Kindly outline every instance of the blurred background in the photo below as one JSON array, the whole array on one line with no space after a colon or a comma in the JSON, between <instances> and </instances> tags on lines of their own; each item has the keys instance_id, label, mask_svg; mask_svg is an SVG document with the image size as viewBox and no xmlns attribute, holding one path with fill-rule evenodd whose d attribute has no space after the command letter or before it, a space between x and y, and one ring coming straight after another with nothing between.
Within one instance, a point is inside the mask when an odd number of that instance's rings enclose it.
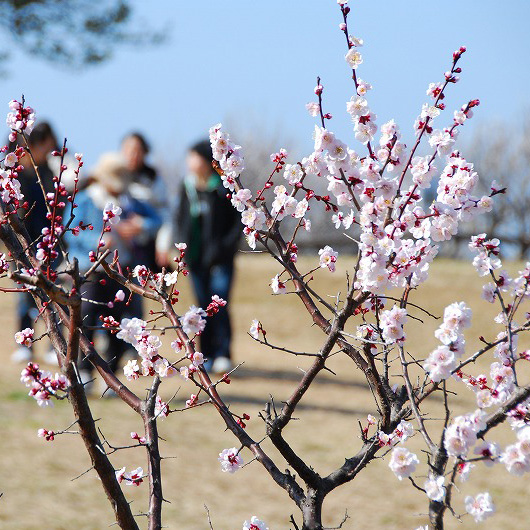
<instances>
[{"instance_id":1,"label":"blurred background","mask_svg":"<svg viewBox=\"0 0 530 530\"><path fill-rule=\"evenodd\" d=\"M360 153L345 106L353 93L343 34L338 30L341 14L334 0L213 1L135 0L0 0L1 105L24 95L40 119L51 122L59 138L67 137L70 150L84 153L88 173L102 153L119 150L122 139L131 131L141 131L152 146L149 161L163 177L170 195L175 194L185 171L185 154L190 145L206 136L210 126L222 121L234 139L244 147L248 178L257 180L271 172L269 154L284 146L293 155L289 162L311 153L314 120L304 106L313 100L317 74L324 85L324 110L334 115L328 127ZM517 0L502 4L493 0L448 0L440 2L382 0L378 2L351 2L350 33L364 40L359 76L374 86L367 99L380 125L393 117L399 124L405 144L413 144L413 123L426 99L428 83L442 80L456 48L466 45L461 81L447 90L446 111L434 123L441 128L451 123L453 111L475 97L481 101L473 119L465 122L458 143L464 157L476 164L486 192L492 179L508 186L508 195L497 197L494 214L469 227L447 252L452 256L463 256L469 234L480 230L503 239L508 256L527 259L530 246L530 139L529 2ZM64 528L106 528L113 517L93 473L72 482L68 481L88 469L88 459L77 437L63 436L50 446L36 436L38 427L63 428L71 422L71 409L64 403L42 412L17 380L21 367L8 363L0 393L0 416L4 459L5 494L0 511L0 528ZM254 464L241 470L242 481L216 471L218 452L234 443L215 412L202 407L198 414L187 412L162 424L169 505L165 519L172 528L207 528L203 503L208 504L216 529L237 528L254 513L267 520L272 528L286 528L293 505ZM305 364L300 359L257 347L246 334L252 318L259 318L277 344L314 352L323 338L293 298L274 299L266 282L280 270L265 256L243 255L236 260L237 278L234 287L234 361L246 363L224 395L238 411L251 414L249 429L254 436L264 433L258 415L272 388L277 402L288 397ZM296 448L323 472L329 472L359 445L357 420L375 413L368 388L346 359L336 358L338 377L321 376L300 412L304 421L294 422L288 433ZM426 523L424 497L411 488L400 489L384 461L377 461L373 471L329 497L326 525L337 526L348 507L351 528L413 528ZM468 342L470 350L479 345L477 336L490 326L494 310L478 297L482 283L469 263L443 260L434 267L433 277L415 301L437 315L452 301L466 298L477 314ZM501 513L483 528L518 528L528 515L526 485L513 496L513 479L500 465L495 475L479 475L461 489L466 494L490 489ZM104 417L99 426L115 445L128 443L129 431L142 429L137 419L114 400L93 400L95 415ZM438 344L433 335L436 322L411 330L411 347L421 354ZM2 314L0 340L12 347L15 328L14 297L9 297ZM333 245L339 247L346 241L340 233L315 223L306 249L337 238ZM325 294L336 295L351 260L344 260L331 280L323 273L315 281ZM144 456L118 453L116 465L141 465ZM466 411L475 405L471 393L456 399L455 412ZM130 495L139 511L145 508L145 490L135 489ZM475 528L468 517L463 525L451 519L447 528ZM190 286L183 285L183 306L193 303ZM315 264L315 256L301 258L301 267L309 270ZM174 393L173 383L163 386L163 399L170 399ZM174 402L182 406L190 389L184 387ZM44 358L44 345L37 345L37 357ZM414 439L410 448L419 450L420 440ZM326 438L317 435L326 424ZM510 443L510 432L500 441ZM210 436L212 425L220 435ZM142 392L141 380L133 388ZM487 372L487 363L476 368Z\"/></svg>"},{"instance_id":2,"label":"blurred background","mask_svg":"<svg viewBox=\"0 0 530 530\"><path fill-rule=\"evenodd\" d=\"M317 74L323 79L325 110L334 116L329 126L345 143L353 140L352 128L344 106L353 93L346 62L344 37L338 28L342 15L333 0L247 2L242 0L193 2L121 0L71 0L1 0L0 7L3 23L0 35L2 78L0 93L5 102L24 94L40 118L50 121L59 137L67 136L70 149L84 153L88 171L103 152L116 149L129 131L141 131L152 145L151 162L166 181L170 195L174 194L183 171L185 151L190 144L204 137L210 125L221 121L245 149L248 171L254 179L269 173L268 154L284 146L297 157L311 153L313 120L304 108L306 103L313 100ZM514 255L525 255L530 242L520 240L530 229L526 214L529 147L525 135L529 125L530 71L527 66L530 44L526 26L530 11L529 2L517 0L502 5L493 0L448 0L442 4L411 0L401 3L383 0L377 3L351 2L350 33L365 39L359 76L374 86L367 99L379 125L392 118L400 125L404 141L410 146L413 140L412 125L426 99L425 90L430 82L439 81L450 65L452 52L462 45L467 46L460 82L447 91L447 112L436 120L439 128L452 122L452 112L471 99L479 98L482 104L461 131L459 143L465 157L474 162L488 184L493 178L519 190L506 201L493 226L477 227L498 232L515 243L510 250Z\"/></svg>"}]
</instances>

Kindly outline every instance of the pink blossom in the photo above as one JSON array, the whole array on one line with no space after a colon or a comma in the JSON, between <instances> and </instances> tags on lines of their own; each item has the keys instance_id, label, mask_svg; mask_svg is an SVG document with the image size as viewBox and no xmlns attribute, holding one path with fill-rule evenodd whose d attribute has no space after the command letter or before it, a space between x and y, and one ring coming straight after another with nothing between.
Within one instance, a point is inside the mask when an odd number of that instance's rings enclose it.
<instances>
[{"instance_id":1,"label":"pink blossom","mask_svg":"<svg viewBox=\"0 0 530 530\"><path fill-rule=\"evenodd\" d=\"M115 295L115 302L123 302L125 298L125 294L123 290L121 290L121 289L117 291Z\"/></svg>"},{"instance_id":2,"label":"pink blossom","mask_svg":"<svg viewBox=\"0 0 530 530\"><path fill-rule=\"evenodd\" d=\"M259 332L261 328L261 326L259 320L254 319L252 322L249 333L255 340L259 339Z\"/></svg>"},{"instance_id":3,"label":"pink blossom","mask_svg":"<svg viewBox=\"0 0 530 530\"><path fill-rule=\"evenodd\" d=\"M143 481L143 468L139 467L137 469L133 470L129 473L124 473L122 478L126 479L125 485L130 486L139 486Z\"/></svg>"},{"instance_id":4,"label":"pink blossom","mask_svg":"<svg viewBox=\"0 0 530 530\"><path fill-rule=\"evenodd\" d=\"M319 115L320 111L320 105L315 102L311 102L306 104L306 108L309 114L313 117L315 117Z\"/></svg>"},{"instance_id":5,"label":"pink blossom","mask_svg":"<svg viewBox=\"0 0 530 530\"><path fill-rule=\"evenodd\" d=\"M265 522L262 521L255 516L252 516L250 520L251 521L245 521L243 525L242 530L269 530Z\"/></svg>"},{"instance_id":6,"label":"pink blossom","mask_svg":"<svg viewBox=\"0 0 530 530\"><path fill-rule=\"evenodd\" d=\"M231 200L232 204L237 211L241 212L246 208L247 202L251 199L252 195L251 191L248 189L239 189L236 193L232 195Z\"/></svg>"},{"instance_id":7,"label":"pink blossom","mask_svg":"<svg viewBox=\"0 0 530 530\"><path fill-rule=\"evenodd\" d=\"M186 400L186 407L188 408L192 407L196 405L198 401L198 396L195 394L191 394L190 399Z\"/></svg>"},{"instance_id":8,"label":"pink blossom","mask_svg":"<svg viewBox=\"0 0 530 530\"><path fill-rule=\"evenodd\" d=\"M473 516L476 523L481 522L488 517L493 515L495 511L495 507L493 503L490 495L487 491L483 493L479 493L476 497L468 496L465 499L465 506L467 513Z\"/></svg>"},{"instance_id":9,"label":"pink blossom","mask_svg":"<svg viewBox=\"0 0 530 530\"><path fill-rule=\"evenodd\" d=\"M445 479L443 475L442 476L430 475L428 479L424 482L424 488L429 499L434 501L441 502L445 497L446 489L443 485Z\"/></svg>"},{"instance_id":10,"label":"pink blossom","mask_svg":"<svg viewBox=\"0 0 530 530\"><path fill-rule=\"evenodd\" d=\"M193 335L199 333L203 331L206 325L206 320L203 318L206 317L206 312L201 308L192 305L182 318L180 316L180 321L183 329L185 333Z\"/></svg>"},{"instance_id":11,"label":"pink blossom","mask_svg":"<svg viewBox=\"0 0 530 530\"><path fill-rule=\"evenodd\" d=\"M274 294L284 294L286 291L286 285L280 280L279 275L277 275L271 279L271 284L270 284Z\"/></svg>"},{"instance_id":12,"label":"pink blossom","mask_svg":"<svg viewBox=\"0 0 530 530\"><path fill-rule=\"evenodd\" d=\"M156 397L154 413L156 418L162 420L164 420L169 414L169 408L167 404L168 403L163 402L160 396L158 394Z\"/></svg>"},{"instance_id":13,"label":"pink blossom","mask_svg":"<svg viewBox=\"0 0 530 530\"><path fill-rule=\"evenodd\" d=\"M48 431L47 429L41 428L40 428L37 433L38 437L46 438L44 439L47 441L54 441L55 433L53 430Z\"/></svg>"},{"instance_id":14,"label":"pink blossom","mask_svg":"<svg viewBox=\"0 0 530 530\"><path fill-rule=\"evenodd\" d=\"M119 470L115 471L116 481L117 479L118 483L122 483L122 482L125 478L126 471L126 467L124 467Z\"/></svg>"},{"instance_id":15,"label":"pink blossom","mask_svg":"<svg viewBox=\"0 0 530 530\"><path fill-rule=\"evenodd\" d=\"M241 468L244 463L242 457L238 453L238 449L234 447L229 449L224 449L219 455L218 459L221 464L221 470L224 472L234 473Z\"/></svg>"},{"instance_id":16,"label":"pink blossom","mask_svg":"<svg viewBox=\"0 0 530 530\"><path fill-rule=\"evenodd\" d=\"M428 356L423 365L424 370L428 373L431 379L435 382L439 382L450 377L453 370L456 366L456 360L454 352L450 350L447 346L443 345L437 348Z\"/></svg>"},{"instance_id":17,"label":"pink blossom","mask_svg":"<svg viewBox=\"0 0 530 530\"><path fill-rule=\"evenodd\" d=\"M142 320L135 317L131 319L125 318L121 320L120 325L120 330L117 334L117 338L124 340L126 342L135 346L138 342L144 333L145 328L147 324L146 322Z\"/></svg>"},{"instance_id":18,"label":"pink blossom","mask_svg":"<svg viewBox=\"0 0 530 530\"><path fill-rule=\"evenodd\" d=\"M345 59L349 66L353 69L357 69L357 68L363 61L362 55L357 51L355 47L352 47L345 56Z\"/></svg>"},{"instance_id":19,"label":"pink blossom","mask_svg":"<svg viewBox=\"0 0 530 530\"><path fill-rule=\"evenodd\" d=\"M15 333L15 342L22 345L29 347L31 346L33 339L34 334L34 330L31 328L26 328L23 330Z\"/></svg>"},{"instance_id":20,"label":"pink blossom","mask_svg":"<svg viewBox=\"0 0 530 530\"><path fill-rule=\"evenodd\" d=\"M194 352L192 356L192 362L195 367L199 368L204 362L204 358L203 353L199 352Z\"/></svg>"},{"instance_id":21,"label":"pink blossom","mask_svg":"<svg viewBox=\"0 0 530 530\"><path fill-rule=\"evenodd\" d=\"M335 265L338 255L338 252L336 252L329 246L327 245L323 248L318 251L319 257L319 263L321 268L328 268L332 272L334 272L336 268Z\"/></svg>"},{"instance_id":22,"label":"pink blossom","mask_svg":"<svg viewBox=\"0 0 530 530\"><path fill-rule=\"evenodd\" d=\"M140 368L136 360L132 360L128 360L126 364L123 369L125 377L129 381L138 379L140 375Z\"/></svg>"},{"instance_id":23,"label":"pink blossom","mask_svg":"<svg viewBox=\"0 0 530 530\"><path fill-rule=\"evenodd\" d=\"M136 432L134 431L130 433L130 435L131 439L136 440L141 444L145 444L146 442L146 441L145 437L140 437L140 435Z\"/></svg>"},{"instance_id":24,"label":"pink blossom","mask_svg":"<svg viewBox=\"0 0 530 530\"><path fill-rule=\"evenodd\" d=\"M399 308L396 304L392 309L383 311L381 315L380 321L382 329L382 336L384 340L391 343L402 340L406 337L402 326L407 322L407 314L406 309Z\"/></svg>"},{"instance_id":25,"label":"pink blossom","mask_svg":"<svg viewBox=\"0 0 530 530\"><path fill-rule=\"evenodd\" d=\"M389 466L400 481L404 478L408 478L415 470L416 466L420 463L416 455L403 447L397 447L392 450Z\"/></svg>"},{"instance_id":26,"label":"pink blossom","mask_svg":"<svg viewBox=\"0 0 530 530\"><path fill-rule=\"evenodd\" d=\"M122 209L118 206L111 202L106 202L103 212L103 221L112 224L117 224L120 220L120 216L122 213Z\"/></svg>"}]
</instances>

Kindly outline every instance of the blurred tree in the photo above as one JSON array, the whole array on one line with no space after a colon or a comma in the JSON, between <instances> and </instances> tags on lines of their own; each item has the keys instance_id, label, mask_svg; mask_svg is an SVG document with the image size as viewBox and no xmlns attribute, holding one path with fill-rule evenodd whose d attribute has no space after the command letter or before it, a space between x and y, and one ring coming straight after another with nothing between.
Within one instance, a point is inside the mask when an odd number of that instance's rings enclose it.
<instances>
[{"instance_id":1,"label":"blurred tree","mask_svg":"<svg viewBox=\"0 0 530 530\"><path fill-rule=\"evenodd\" d=\"M484 232L490 237L496 237L502 240L505 254L522 260L530 257L530 114L528 110L522 109L519 120L515 123L488 123L476 129L468 143L461 150L466 159L472 162L481 179L477 191L481 194L489 194L490 184L494 179L499 186L508 188L506 194L495 198L493 211L486 216L464 224L463 229L456 237L453 244L453 255L466 255L468 242L471 235Z\"/></svg>"},{"instance_id":2,"label":"blurred tree","mask_svg":"<svg viewBox=\"0 0 530 530\"><path fill-rule=\"evenodd\" d=\"M75 67L99 63L109 58L118 45L141 45L159 43L163 38L162 33L146 28L135 19L133 8L128 0L0 0L0 16L2 20L2 30L14 44L25 52L52 62ZM9 45L7 51L5 43L0 54L0 60L6 60L13 45Z\"/></svg>"}]
</instances>

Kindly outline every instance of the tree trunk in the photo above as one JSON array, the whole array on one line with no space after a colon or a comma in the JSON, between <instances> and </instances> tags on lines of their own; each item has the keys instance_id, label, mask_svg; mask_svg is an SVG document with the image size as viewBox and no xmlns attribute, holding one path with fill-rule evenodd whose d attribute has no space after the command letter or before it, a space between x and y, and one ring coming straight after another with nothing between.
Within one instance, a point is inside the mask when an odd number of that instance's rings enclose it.
<instances>
[{"instance_id":1,"label":"tree trunk","mask_svg":"<svg viewBox=\"0 0 530 530\"><path fill-rule=\"evenodd\" d=\"M323 530L322 521L322 506L324 498L323 494L319 490L313 489L308 489L306 499L302 507L303 521L302 530Z\"/></svg>"}]
</instances>

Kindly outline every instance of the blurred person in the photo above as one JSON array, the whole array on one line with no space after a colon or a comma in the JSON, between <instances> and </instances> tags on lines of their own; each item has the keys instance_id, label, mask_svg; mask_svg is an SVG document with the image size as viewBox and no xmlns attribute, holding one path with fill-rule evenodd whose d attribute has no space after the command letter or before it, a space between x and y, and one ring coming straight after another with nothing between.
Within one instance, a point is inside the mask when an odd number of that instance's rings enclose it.
<instances>
[{"instance_id":1,"label":"blurred person","mask_svg":"<svg viewBox=\"0 0 530 530\"><path fill-rule=\"evenodd\" d=\"M119 154L109 153L101 156L86 188L79 192L76 198L76 219L91 224L94 228L80 231L79 235L67 234L70 256L78 259L81 274L87 272L93 264L89 257L89 252L97 250L103 226L103 212L106 204L110 202L122 209L119 223L112 225L112 230L104 235L105 247L118 251L120 263L124 272L127 267L131 269L138 264L136 248L152 238L162 224L156 211L145 203L133 198L129 192L129 183L130 175L124 159ZM83 323L93 327L102 326L98 316L112 316L118 321L126 317L139 317L136 303L127 304L128 294L122 302L116 299L116 293L124 288L101 272L91 274L88 282L83 285L81 293L84 299L96 302L92 303L84 301L82 305ZM121 358L129 345L112 333L107 333L107 342L103 354L113 371L117 370ZM86 359L81 359L79 365L80 378L85 383L91 380L92 366ZM87 329L86 333L89 340L93 340L94 330ZM107 306L110 301L112 307Z\"/></svg>"},{"instance_id":2,"label":"blurred person","mask_svg":"<svg viewBox=\"0 0 530 530\"><path fill-rule=\"evenodd\" d=\"M166 211L168 201L164 183L153 167L147 164L146 159L150 151L150 147L144 136L136 131L125 136L121 145L121 150L129 175L129 193L135 199L154 208L160 214ZM145 265L152 271L158 270L155 257L156 251L156 241L157 233L145 240L144 244L137 246L138 262Z\"/></svg>"},{"instance_id":3,"label":"blurred person","mask_svg":"<svg viewBox=\"0 0 530 530\"><path fill-rule=\"evenodd\" d=\"M187 157L188 174L183 181L173 219L173 242L182 242L187 243L186 262L190 271L195 293L200 306L204 309L210 304L212 295L217 295L228 301L234 273L234 258L242 228L239 213L233 208L220 178L212 168L213 157L209 141L202 141L190 147ZM231 368L230 353L231 329L229 313L226 305L217 314L208 318L206 326L200 337L201 350L208 361L206 367L217 373L227 372Z\"/></svg>"},{"instance_id":4,"label":"blurred person","mask_svg":"<svg viewBox=\"0 0 530 530\"><path fill-rule=\"evenodd\" d=\"M46 203L33 165L29 155L25 154L20 160L23 170L19 171L18 176L24 200L28 205L28 209L20 208L18 214L22 217L27 216L25 224L34 248L34 243L41 235L42 229L50 225L46 218L47 210ZM54 131L48 122L41 122L36 124L28 138L28 144L42 181L43 186L46 193L53 192L54 188L53 180L54 170L51 153L59 147ZM34 327L34 323L38 315L38 311L30 292L18 293L17 312L19 330ZM11 356L13 362L25 363L33 359L33 347L20 346ZM17 144L24 147L25 143L19 135L17 140L9 145L9 151L14 151ZM53 359L47 354L47 362Z\"/></svg>"}]
</instances>

